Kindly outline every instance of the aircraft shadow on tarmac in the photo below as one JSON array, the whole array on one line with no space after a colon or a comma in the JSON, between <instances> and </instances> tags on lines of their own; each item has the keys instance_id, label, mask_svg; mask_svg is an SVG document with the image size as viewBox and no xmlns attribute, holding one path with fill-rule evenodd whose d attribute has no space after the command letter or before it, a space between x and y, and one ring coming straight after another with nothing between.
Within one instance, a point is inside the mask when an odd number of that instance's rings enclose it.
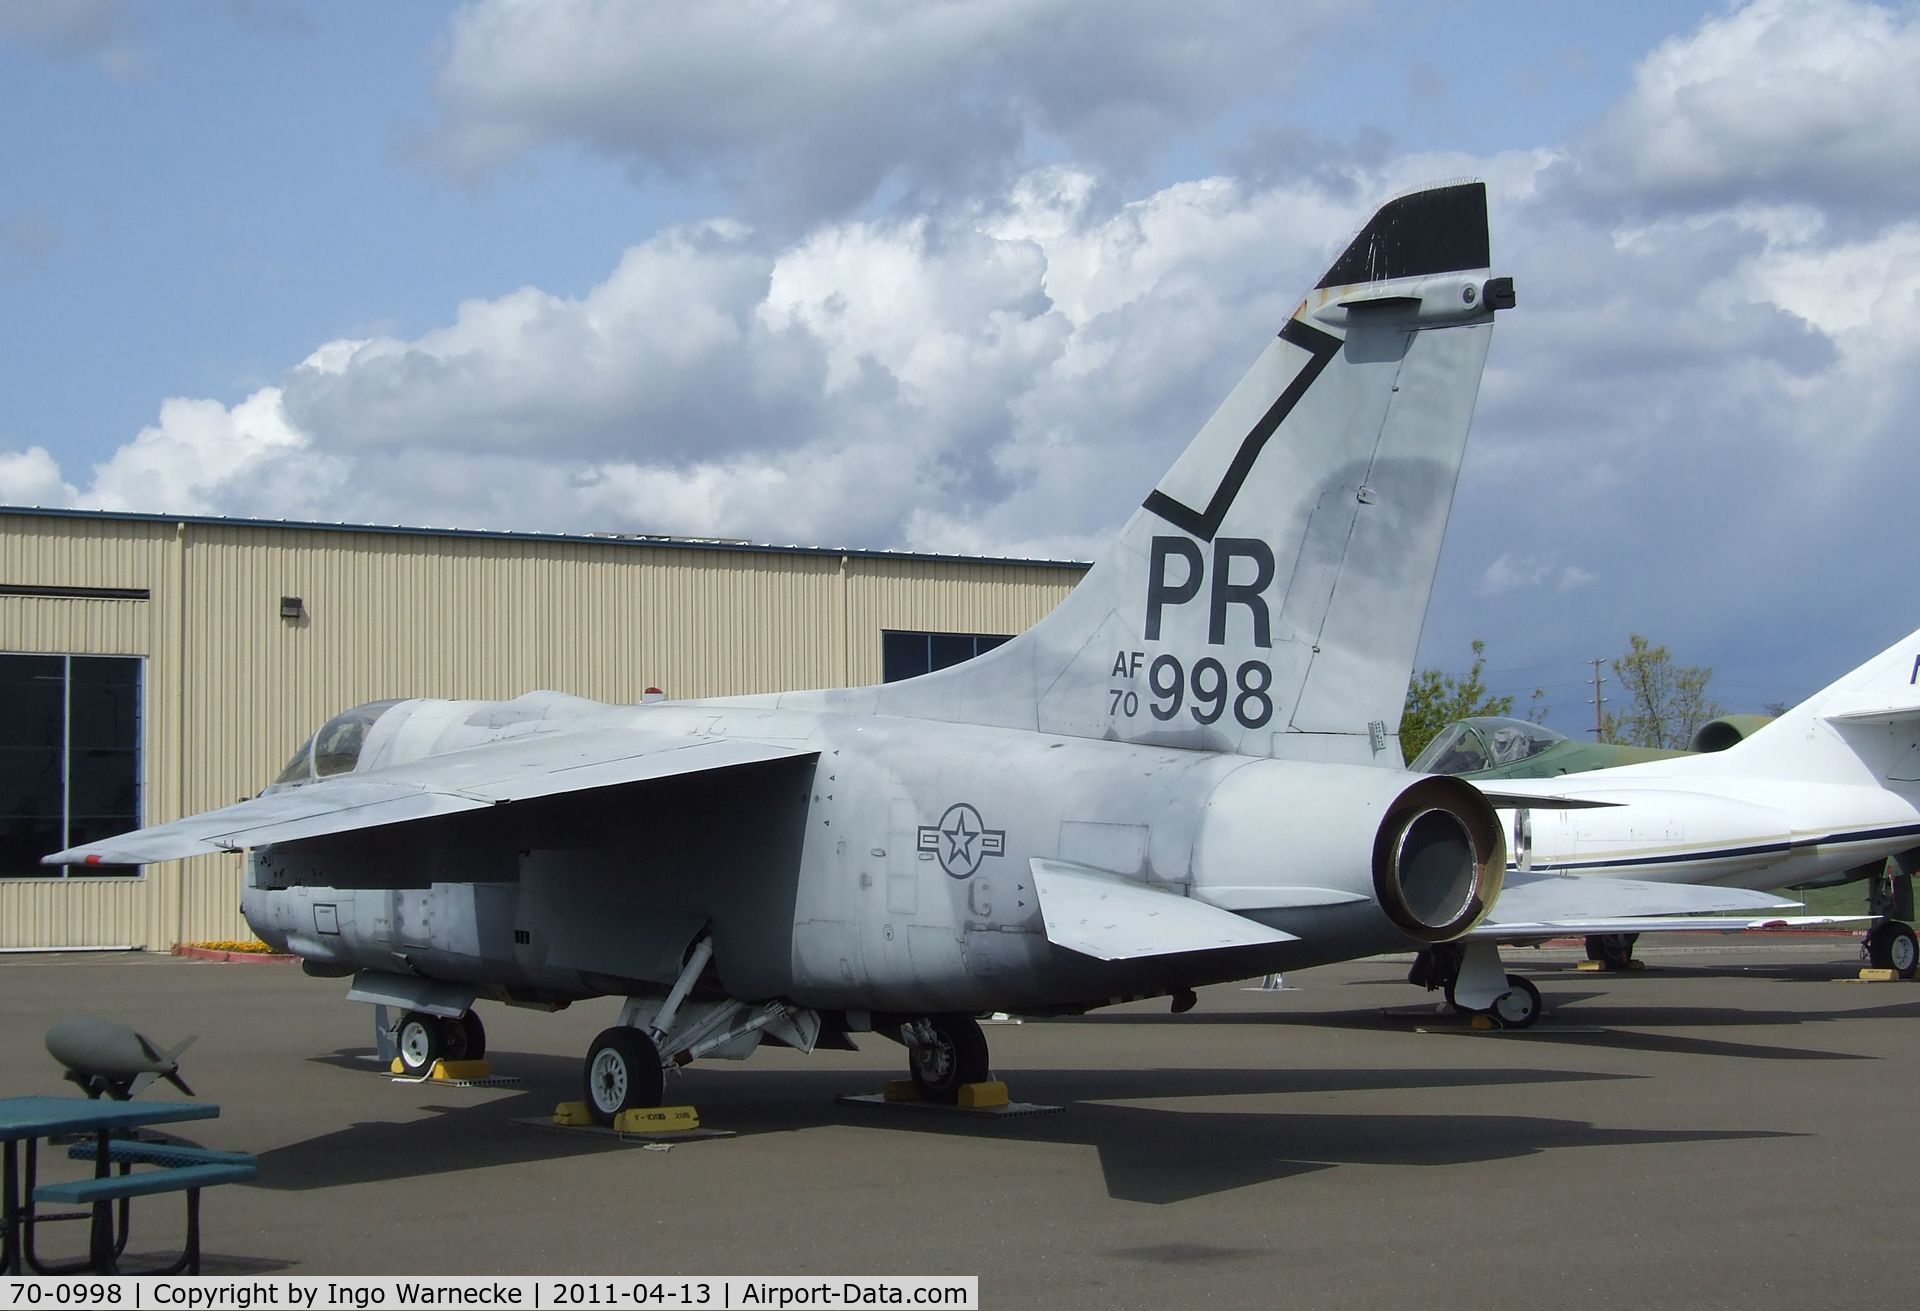
<instances>
[{"instance_id":1,"label":"aircraft shadow on tarmac","mask_svg":"<svg viewBox=\"0 0 1920 1311\"><path fill-rule=\"evenodd\" d=\"M1548 1013L1528 1029L1476 1032L1437 1001L1425 1001L1409 986L1409 1004L1404 1007L1301 1011L1243 1011L1189 1018L1137 1012L1084 1016L1057 1022L1081 1025L1151 1025L1189 1023L1403 1033L1417 1027L1442 1035L1456 1034L1490 1040L1517 1042L1548 1040L1561 1044L1762 1060L1873 1060L1872 1055L1645 1030L1700 1030L1731 1031L1747 1028L1797 1026L1841 1020L1892 1020L1908 1022L1920 1016L1920 1000L1838 1011L1791 1010L1627 1004L1603 992L1546 992Z\"/></svg>"},{"instance_id":2,"label":"aircraft shadow on tarmac","mask_svg":"<svg viewBox=\"0 0 1920 1311\"><path fill-rule=\"evenodd\" d=\"M911 1108L836 1105L836 1095L872 1092L887 1075L873 1070L693 1070L668 1095L699 1105L704 1123L746 1136L848 1128L1094 1147L1109 1197L1162 1205L1350 1164L1440 1166L1520 1157L1548 1150L1795 1136L1761 1130L1662 1130L1599 1127L1579 1120L1479 1113L1351 1114L1289 1108L1286 1095L1526 1086L1620 1080L1634 1075L1520 1068L1459 1069L1427 1067L1415 1069L1008 1069L1000 1071L1019 1099L1067 1104L1064 1113L981 1120ZM481 1090L431 1089L431 1085L396 1086L393 1121L368 1121L262 1153L258 1187L299 1191L578 1156L623 1148L605 1136L546 1132L509 1121L548 1115L554 1102L577 1096L578 1061L566 1056L498 1052L495 1069L526 1081L507 1096ZM1279 1098L1250 1109L1187 1109L1119 1104L1127 1101L1236 1097ZM352 1052L313 1058L318 1063L367 1068ZM691 1149L725 1153L728 1143L709 1141ZM485 1100L448 1104L465 1095Z\"/></svg>"}]
</instances>

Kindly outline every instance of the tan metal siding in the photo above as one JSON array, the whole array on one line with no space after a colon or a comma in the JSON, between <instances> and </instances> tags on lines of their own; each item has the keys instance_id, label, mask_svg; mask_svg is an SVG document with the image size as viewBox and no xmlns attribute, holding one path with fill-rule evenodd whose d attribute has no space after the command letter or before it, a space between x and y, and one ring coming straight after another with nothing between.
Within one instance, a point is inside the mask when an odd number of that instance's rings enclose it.
<instances>
[{"instance_id":1,"label":"tan metal siding","mask_svg":"<svg viewBox=\"0 0 1920 1311\"><path fill-rule=\"evenodd\" d=\"M0 513L0 583L150 589L150 601L0 597L0 650L146 656L144 803L148 822L160 822L253 795L320 722L347 706L388 696L503 698L546 687L610 702L635 702L650 685L688 698L878 681L882 628L1016 634L1052 608L1078 578L1076 569L568 540L330 530L264 524L149 521ZM143 880L0 880L0 946L144 945L246 936L238 905L242 862L230 855L152 866ZM306 612L297 623L279 618L280 597L300 596Z\"/></svg>"}]
</instances>

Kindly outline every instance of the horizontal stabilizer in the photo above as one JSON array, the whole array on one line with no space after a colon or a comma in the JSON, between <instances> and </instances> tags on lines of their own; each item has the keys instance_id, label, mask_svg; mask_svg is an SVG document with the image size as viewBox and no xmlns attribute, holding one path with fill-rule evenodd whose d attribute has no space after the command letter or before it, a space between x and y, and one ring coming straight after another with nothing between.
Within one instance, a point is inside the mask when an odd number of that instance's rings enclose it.
<instances>
[{"instance_id":1,"label":"horizontal stabilizer","mask_svg":"<svg viewBox=\"0 0 1920 1311\"><path fill-rule=\"evenodd\" d=\"M1072 863L1035 858L1031 863L1048 939L1054 944L1102 960L1121 960L1232 947L1264 946L1298 940L1294 936L1179 894L1156 889L1127 876Z\"/></svg>"},{"instance_id":2,"label":"horizontal stabilizer","mask_svg":"<svg viewBox=\"0 0 1920 1311\"><path fill-rule=\"evenodd\" d=\"M1920 720L1920 708L1912 705L1887 705L1881 707L1862 710L1828 713L1822 717L1837 723L1913 723Z\"/></svg>"},{"instance_id":3,"label":"horizontal stabilizer","mask_svg":"<svg viewBox=\"0 0 1920 1311\"><path fill-rule=\"evenodd\" d=\"M136 864L301 840L519 801L742 765L815 755L813 749L732 737L652 734L623 727L513 738L369 773L345 775L273 791L227 807L61 851L42 859L44 864Z\"/></svg>"},{"instance_id":4,"label":"horizontal stabilizer","mask_svg":"<svg viewBox=\"0 0 1920 1311\"><path fill-rule=\"evenodd\" d=\"M1534 794L1493 789L1473 779L1469 779L1482 793L1490 805L1498 809L1572 810L1615 807L1624 803L1555 795L1550 793ZM1512 780L1502 780L1502 788L1508 787ZM1562 781L1560 777L1550 781L1558 785Z\"/></svg>"},{"instance_id":5,"label":"horizontal stabilizer","mask_svg":"<svg viewBox=\"0 0 1920 1311\"><path fill-rule=\"evenodd\" d=\"M1488 918L1489 925L1607 919L1628 916L1676 916L1697 913L1755 912L1802 909L1799 903L1771 893L1735 888L1586 876L1511 872Z\"/></svg>"}]
</instances>

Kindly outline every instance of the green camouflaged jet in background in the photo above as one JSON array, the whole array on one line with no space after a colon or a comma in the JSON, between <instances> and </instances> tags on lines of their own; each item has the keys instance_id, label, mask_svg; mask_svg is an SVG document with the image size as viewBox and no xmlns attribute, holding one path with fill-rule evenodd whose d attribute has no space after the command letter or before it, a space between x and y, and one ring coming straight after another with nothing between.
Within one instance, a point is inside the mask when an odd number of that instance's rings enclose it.
<instances>
[{"instance_id":1,"label":"green camouflaged jet in background","mask_svg":"<svg viewBox=\"0 0 1920 1311\"><path fill-rule=\"evenodd\" d=\"M1482 716L1459 720L1440 732L1408 767L1414 772L1445 774L1474 779L1544 778L1727 749L1770 721L1769 716L1733 715L1712 720L1695 733L1689 752L1574 740L1547 726L1506 717Z\"/></svg>"}]
</instances>

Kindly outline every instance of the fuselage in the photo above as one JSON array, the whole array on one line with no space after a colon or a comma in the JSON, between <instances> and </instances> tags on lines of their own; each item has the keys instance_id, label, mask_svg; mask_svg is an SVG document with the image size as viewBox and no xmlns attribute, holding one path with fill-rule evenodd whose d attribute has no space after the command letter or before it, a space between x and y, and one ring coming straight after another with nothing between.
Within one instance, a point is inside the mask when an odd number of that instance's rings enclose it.
<instances>
[{"instance_id":1,"label":"fuselage","mask_svg":"<svg viewBox=\"0 0 1920 1311\"><path fill-rule=\"evenodd\" d=\"M838 1010L1072 1009L1409 946L1375 899L1376 832L1412 776L1391 769L1319 765L871 715L790 712L740 700L618 708L547 695L511 703L403 702L368 735L360 768L379 770L513 736L624 724L645 735L739 736L805 748L794 760L741 767L719 787L710 776L535 801L254 850L243 908L258 933L324 971L368 970L450 980L511 1000L547 1002L655 987L674 978L687 943L710 925L717 985L729 996ZM1048 942L1030 860L1064 861L1221 906L1296 936L1298 941L1126 961L1100 961Z\"/></svg>"},{"instance_id":2,"label":"fuselage","mask_svg":"<svg viewBox=\"0 0 1920 1311\"><path fill-rule=\"evenodd\" d=\"M1920 842L1920 809L1905 795L1872 782L1808 782L1764 778L1698 777L1662 764L1537 781L1539 793L1607 803L1591 809L1530 809L1523 824L1513 810L1502 810L1514 862L1536 871L1770 889L1843 881ZM1499 790L1510 793L1535 789L1529 781L1502 780Z\"/></svg>"}]
</instances>

